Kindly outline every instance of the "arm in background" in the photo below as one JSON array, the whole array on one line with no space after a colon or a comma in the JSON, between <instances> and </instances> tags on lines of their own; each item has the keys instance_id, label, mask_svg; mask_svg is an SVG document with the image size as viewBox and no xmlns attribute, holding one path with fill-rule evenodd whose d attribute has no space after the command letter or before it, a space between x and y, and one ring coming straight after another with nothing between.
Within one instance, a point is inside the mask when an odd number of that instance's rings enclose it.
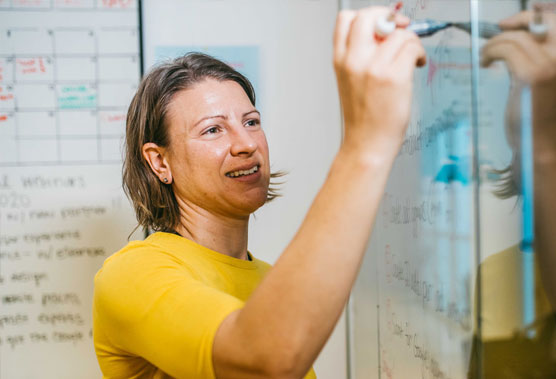
<instances>
[{"instance_id":1,"label":"arm in background","mask_svg":"<svg viewBox=\"0 0 556 379\"><path fill-rule=\"evenodd\" d=\"M546 38L541 42L530 33L523 30L528 25L532 15L529 11L520 13L501 22L500 26L505 32L493 38L484 46L482 54L482 65L487 66L495 60L504 60L513 78L530 86L532 95L533 143L535 237L535 250L538 255L543 285L554 310L556 310L556 196L556 126L556 14L544 14L544 22L548 27Z\"/></svg>"}]
</instances>

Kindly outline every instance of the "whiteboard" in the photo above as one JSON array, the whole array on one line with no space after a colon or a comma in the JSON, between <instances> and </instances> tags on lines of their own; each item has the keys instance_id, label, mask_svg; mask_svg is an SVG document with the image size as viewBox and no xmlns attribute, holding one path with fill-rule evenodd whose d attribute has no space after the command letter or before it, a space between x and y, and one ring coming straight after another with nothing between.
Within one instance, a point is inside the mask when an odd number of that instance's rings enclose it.
<instances>
[{"instance_id":1,"label":"whiteboard","mask_svg":"<svg viewBox=\"0 0 556 379\"><path fill-rule=\"evenodd\" d=\"M503 167L510 162L511 153L503 135L504 111L508 93L508 74L501 65L480 72L479 89L478 125L473 125L471 39L466 32L449 29L423 40L428 56L427 66L416 71L411 121L400 152L394 164L377 217L364 262L350 300L350 366L353 378L426 378L465 379L468 375L473 336L477 331L477 266L489 255L515 244L519 237L519 214L514 212L515 200L500 201L492 195L493 185L488 180L489 169ZM450 21L471 21L471 2L426 0L404 2L403 13L414 19L427 18ZM518 1L481 3L479 14L480 20L495 21L518 11ZM474 154L478 154L482 186L477 187L477 176L472 170ZM386 2L342 1L344 7L353 8ZM479 145L474 145L473 127L478 127ZM476 202L475 191L481 200L480 209ZM479 233L477 219L482 223Z\"/></svg>"},{"instance_id":2,"label":"whiteboard","mask_svg":"<svg viewBox=\"0 0 556 379\"><path fill-rule=\"evenodd\" d=\"M106 257L121 248L135 225L133 212L121 189L121 172L122 146L127 108L139 80L139 43L137 2L130 0L64 0L4 1L0 2L0 378L97 378L101 376L93 349L91 307L94 275Z\"/></svg>"}]
</instances>

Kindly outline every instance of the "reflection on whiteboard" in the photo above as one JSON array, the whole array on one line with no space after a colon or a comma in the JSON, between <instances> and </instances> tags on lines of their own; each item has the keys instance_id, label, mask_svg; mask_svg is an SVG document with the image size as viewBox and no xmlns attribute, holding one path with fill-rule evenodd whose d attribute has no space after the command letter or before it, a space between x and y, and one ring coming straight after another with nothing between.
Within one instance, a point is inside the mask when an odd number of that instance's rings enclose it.
<instances>
[{"instance_id":1,"label":"reflection on whiteboard","mask_svg":"<svg viewBox=\"0 0 556 379\"><path fill-rule=\"evenodd\" d=\"M419 371L424 378L464 378L468 362L472 330L472 295L474 262L472 252L472 206L471 168L470 77L469 53L464 48L444 47L441 54L437 51L427 51L431 59L427 68L418 72L415 94L431 94L418 99L420 107L415 109L411 124L388 184L377 222L376 236L381 235L373 243L376 249L378 266L385 268L379 271L379 292L380 364L382 373L387 377L400 378L410 377Z\"/></svg>"},{"instance_id":2,"label":"reflection on whiteboard","mask_svg":"<svg viewBox=\"0 0 556 379\"><path fill-rule=\"evenodd\" d=\"M474 318L476 273L473 199L471 113L471 69L469 49L447 43L454 36L445 31L436 45L427 48L428 66L416 72L414 106L411 122L385 191L369 247L374 259L364 265L361 273L374 279L363 278L355 291L355 312L360 311L362 301L376 301L376 377L397 378L417 377L428 378L463 379L467 377L474 327ZM503 123L503 110L507 92L507 76L500 70L494 70L481 77L481 93L489 99L488 105L479 109L480 118L479 133L483 140L500 132L494 127ZM501 143L480 153L481 164L500 167L508 163L511 157L507 144ZM361 293L368 297L371 280L375 280L376 296L373 300L361 298ZM356 318L355 333L361 321Z\"/></svg>"},{"instance_id":3,"label":"reflection on whiteboard","mask_svg":"<svg viewBox=\"0 0 556 379\"><path fill-rule=\"evenodd\" d=\"M255 89L255 94L260 94L259 87L259 46L157 46L155 49L155 59L156 63L183 55L189 52L201 52L215 57L225 62L249 79Z\"/></svg>"}]
</instances>

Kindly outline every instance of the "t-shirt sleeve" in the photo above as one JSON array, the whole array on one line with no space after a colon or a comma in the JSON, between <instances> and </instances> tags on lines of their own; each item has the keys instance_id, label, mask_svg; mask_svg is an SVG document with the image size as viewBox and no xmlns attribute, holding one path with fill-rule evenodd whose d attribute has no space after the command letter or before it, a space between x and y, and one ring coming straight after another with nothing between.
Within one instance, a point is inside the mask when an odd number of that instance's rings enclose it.
<instances>
[{"instance_id":1,"label":"t-shirt sleeve","mask_svg":"<svg viewBox=\"0 0 556 379\"><path fill-rule=\"evenodd\" d=\"M114 346L128 353L142 357L166 373L177 378L214 378L212 359L212 347L215 334L222 321L231 313L244 305L242 301L226 293L208 286L196 278L194 273L174 258L162 252L152 252L144 247L128 252L105 265L95 279L95 308L98 319L97 325L101 325L103 332Z\"/></svg>"}]
</instances>

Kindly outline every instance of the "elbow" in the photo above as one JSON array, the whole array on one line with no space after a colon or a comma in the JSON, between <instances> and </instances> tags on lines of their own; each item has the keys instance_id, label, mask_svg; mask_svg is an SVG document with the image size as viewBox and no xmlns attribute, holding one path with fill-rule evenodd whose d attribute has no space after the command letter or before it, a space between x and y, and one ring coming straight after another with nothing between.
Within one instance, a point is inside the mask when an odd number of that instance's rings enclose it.
<instances>
[{"instance_id":1,"label":"elbow","mask_svg":"<svg viewBox=\"0 0 556 379\"><path fill-rule=\"evenodd\" d=\"M303 379L310 369L310 365L305 364L299 355L287 353L285 354L277 354L273 356L269 356L265 361L264 368L264 377L274 379Z\"/></svg>"},{"instance_id":2,"label":"elbow","mask_svg":"<svg viewBox=\"0 0 556 379\"><path fill-rule=\"evenodd\" d=\"M263 377L265 378L274 379L303 379L305 375L306 374L301 374L301 372L297 370L292 370L281 368L280 369L274 370L267 370Z\"/></svg>"},{"instance_id":3,"label":"elbow","mask_svg":"<svg viewBox=\"0 0 556 379\"><path fill-rule=\"evenodd\" d=\"M281 368L272 369L268 369L267 367L267 371L264 375L265 378L276 379L302 379L304 375L299 375L299 373L294 370L283 367L279 367Z\"/></svg>"}]
</instances>

